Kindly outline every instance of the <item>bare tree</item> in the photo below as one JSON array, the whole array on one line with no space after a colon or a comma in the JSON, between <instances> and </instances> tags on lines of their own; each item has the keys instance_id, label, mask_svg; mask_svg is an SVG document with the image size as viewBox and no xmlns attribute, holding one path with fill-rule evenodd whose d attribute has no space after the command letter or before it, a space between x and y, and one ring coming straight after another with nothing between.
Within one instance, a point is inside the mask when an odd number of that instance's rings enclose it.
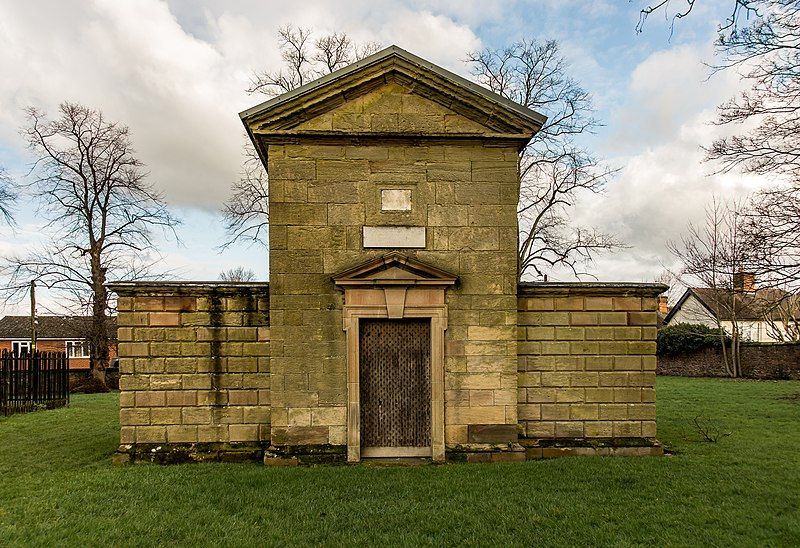
<instances>
[{"instance_id":1,"label":"bare tree","mask_svg":"<svg viewBox=\"0 0 800 548\"><path fill-rule=\"evenodd\" d=\"M780 298L764 302L762 306L764 320L766 327L767 335L772 339L776 341L796 343L800 343L800 296L788 292Z\"/></svg>"},{"instance_id":2,"label":"bare tree","mask_svg":"<svg viewBox=\"0 0 800 548\"><path fill-rule=\"evenodd\" d=\"M252 143L248 142L243 146L244 159L239 179L232 184L232 194L224 204L222 208L224 227L229 239L222 245L223 249L235 243L247 242L266 245L267 241L265 236L268 230L268 184L266 171L257 152Z\"/></svg>"},{"instance_id":3,"label":"bare tree","mask_svg":"<svg viewBox=\"0 0 800 548\"><path fill-rule=\"evenodd\" d=\"M717 50L721 60L712 68L716 71L734 69L750 88L720 106L717 124L732 126L748 125L745 131L737 135L716 140L707 150L709 159L719 161L724 172L736 168L755 174L782 176L795 183L800 182L800 4L783 0L763 0L761 4L767 13L750 25L719 36Z\"/></svg>"},{"instance_id":4,"label":"bare tree","mask_svg":"<svg viewBox=\"0 0 800 548\"><path fill-rule=\"evenodd\" d=\"M588 274L583 269L597 253L620 247L621 243L614 237L591 227L576 227L570 220L569 212L581 194L596 194L601 192L616 170L605 165L575 142L581 135L592 132L600 125L595 116L590 94L568 75L568 67L555 41L540 42L534 39L524 39L501 49L487 49L469 54L467 59L478 82L504 97L548 115L548 121L520 155L520 171L521 183L519 213L520 221L519 277L530 273L544 278L548 270L556 266L566 267L577 276Z\"/></svg>"},{"instance_id":5,"label":"bare tree","mask_svg":"<svg viewBox=\"0 0 800 548\"><path fill-rule=\"evenodd\" d=\"M742 203L735 201L724 201L714 198L706 210L704 225L689 224L686 235L678 242L668 242L668 249L683 265L678 277L687 288L701 286L711 290L703 294L703 299L709 301L716 312L714 318L721 335L724 361L727 373L732 377L739 377L741 373L740 344L742 336L740 323L744 300L740 297L741 285L739 278L743 272L750 272L753 266L753 255L752 242L747 238L743 226ZM723 329L730 335L727 350Z\"/></svg>"},{"instance_id":6,"label":"bare tree","mask_svg":"<svg viewBox=\"0 0 800 548\"><path fill-rule=\"evenodd\" d=\"M219 278L220 281L229 282L248 282L255 281L257 275L252 270L242 266L238 266L224 271L220 273Z\"/></svg>"},{"instance_id":7,"label":"bare tree","mask_svg":"<svg viewBox=\"0 0 800 548\"><path fill-rule=\"evenodd\" d=\"M344 32L326 35L314 40L312 30L288 25L278 29L278 37L284 66L276 71L259 71L254 73L248 93L259 93L270 96L290 91L307 83L316 77L327 74L361 59L379 50L380 44L373 42L357 44Z\"/></svg>"},{"instance_id":8,"label":"bare tree","mask_svg":"<svg viewBox=\"0 0 800 548\"><path fill-rule=\"evenodd\" d=\"M720 27L716 44L717 60L711 65L712 73L734 70L748 89L718 107L716 124L737 131L733 135L717 139L705 149L707 157L720 172L739 171L761 175L776 180L776 185L754 194L745 214L744 230L755 243L761 285L786 289L790 294L800 290L800 4L795 0L732 0L732 10ZM683 17L691 12L696 0L673 0L680 10L675 17ZM668 8L670 0L664 0L650 4L643 12L640 25L650 13Z\"/></svg>"},{"instance_id":9,"label":"bare tree","mask_svg":"<svg viewBox=\"0 0 800 548\"><path fill-rule=\"evenodd\" d=\"M3 269L10 278L7 299L23 296L31 278L46 287L55 288L76 307L91 313L90 352L92 372L102 381L108 360L107 316L111 299L104 285L108 278L139 279L146 276L157 259L151 258L153 229L157 227L173 232L177 221L169 212L161 196L146 179L144 165L136 158L128 128L105 119L102 112L74 103L61 103L58 118L48 120L45 114L33 108L27 110L27 124L23 132L36 159L31 172L35 179L29 184L34 196L39 202L39 211L48 222L44 230L53 236L44 246L26 255L6 259Z\"/></svg>"},{"instance_id":10,"label":"bare tree","mask_svg":"<svg viewBox=\"0 0 800 548\"><path fill-rule=\"evenodd\" d=\"M345 32L328 34L314 40L312 30L288 25L279 29L278 37L284 65L276 71L260 71L254 73L250 87L246 91L251 94L255 93L272 96L290 91L318 77L332 72L370 55L380 49L380 44L374 42L356 43ZM248 140L243 147L244 160L240 178L233 184L231 197L225 203L222 210L225 228L229 238L222 248L244 242L266 245L265 235L268 227L268 193L267 174L256 151Z\"/></svg>"},{"instance_id":11,"label":"bare tree","mask_svg":"<svg viewBox=\"0 0 800 548\"><path fill-rule=\"evenodd\" d=\"M7 224L13 224L13 206L17 199L17 194L13 189L13 183L11 179L4 168L0 165L0 215Z\"/></svg>"},{"instance_id":12,"label":"bare tree","mask_svg":"<svg viewBox=\"0 0 800 548\"><path fill-rule=\"evenodd\" d=\"M758 243L756 249L760 251L759 263L764 272L761 278L763 283L797 292L800 287L800 4L786 0L762 0L750 3L759 6L759 15L750 24L719 35L716 48L720 58L713 71L735 70L749 88L719 107L718 125L740 129L739 134L715 140L706 150L708 159L714 162L724 172L735 170L769 177L780 182L755 194L748 212L747 231Z\"/></svg>"}]
</instances>

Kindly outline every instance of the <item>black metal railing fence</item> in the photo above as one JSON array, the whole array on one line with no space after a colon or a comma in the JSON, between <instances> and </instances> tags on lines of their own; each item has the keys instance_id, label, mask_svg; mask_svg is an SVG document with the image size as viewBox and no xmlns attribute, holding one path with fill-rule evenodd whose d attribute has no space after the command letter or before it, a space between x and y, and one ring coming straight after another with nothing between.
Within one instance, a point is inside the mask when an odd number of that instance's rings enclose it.
<instances>
[{"instance_id":1,"label":"black metal railing fence","mask_svg":"<svg viewBox=\"0 0 800 548\"><path fill-rule=\"evenodd\" d=\"M65 352L35 352L18 354L4 349L0 355L0 414L7 415L27 412L42 408L54 408L66 405L69 401L69 376L68 361Z\"/></svg>"}]
</instances>

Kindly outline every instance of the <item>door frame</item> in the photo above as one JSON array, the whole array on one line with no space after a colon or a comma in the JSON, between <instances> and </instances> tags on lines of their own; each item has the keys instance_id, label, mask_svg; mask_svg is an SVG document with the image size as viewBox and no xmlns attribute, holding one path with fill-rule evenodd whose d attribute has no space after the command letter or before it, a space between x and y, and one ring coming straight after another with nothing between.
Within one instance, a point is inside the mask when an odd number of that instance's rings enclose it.
<instances>
[{"instance_id":1,"label":"door frame","mask_svg":"<svg viewBox=\"0 0 800 548\"><path fill-rule=\"evenodd\" d=\"M415 321L420 323L423 328L422 332L415 333L415 336L427 337L428 346L425 350L427 353L426 357L427 365L424 375L428 384L428 391L421 394L428 409L427 429L428 443L424 445L367 445L364 438L364 425L362 421L360 431L362 436L361 441L361 458L380 457L432 457L432 450L430 437L431 431L431 394L430 383L432 379L431 370L431 322L429 318L406 318L400 319L383 319L369 318L368 321L389 322ZM363 327L362 321L368 318L361 317L359 321L359 352L364 349ZM366 403L360 391L362 387L359 385L359 404ZM362 376L360 359L359 355L359 384ZM405 344L404 337L399 340L401 345ZM425 347L418 347L421 351ZM364 418L360 413L359 417Z\"/></svg>"},{"instance_id":2,"label":"door frame","mask_svg":"<svg viewBox=\"0 0 800 548\"><path fill-rule=\"evenodd\" d=\"M347 462L360 462L361 456L359 356L360 318L391 319L416 318L429 318L431 326L431 438L430 458L435 461L445 461L445 417L444 394L445 333L447 327L447 306L445 300L445 290L457 283L459 277L410 256L394 251L378 257L331 277L334 284L344 290L343 328L346 333L347 351ZM377 452L384 456L384 447Z\"/></svg>"},{"instance_id":3,"label":"door frame","mask_svg":"<svg viewBox=\"0 0 800 548\"><path fill-rule=\"evenodd\" d=\"M431 335L431 446L429 455L412 455L403 447L394 452L383 448L378 451L372 451L362 456L388 457L429 456L435 461L444 461L445 456L444 439L444 364L445 332L447 328L447 308L444 302L444 289L394 287L378 289L346 289L346 301L356 301L364 304L346 304L343 308L343 327L346 333L347 345L347 462L359 462L361 457L360 396L360 323L360 318L382 319L430 318Z\"/></svg>"}]
</instances>

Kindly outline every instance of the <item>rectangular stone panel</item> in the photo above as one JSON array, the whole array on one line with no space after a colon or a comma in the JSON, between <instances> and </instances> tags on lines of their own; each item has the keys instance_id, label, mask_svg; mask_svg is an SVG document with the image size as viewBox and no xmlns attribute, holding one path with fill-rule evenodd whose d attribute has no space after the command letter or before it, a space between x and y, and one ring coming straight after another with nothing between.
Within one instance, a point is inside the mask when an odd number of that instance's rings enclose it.
<instances>
[{"instance_id":1,"label":"rectangular stone panel","mask_svg":"<svg viewBox=\"0 0 800 548\"><path fill-rule=\"evenodd\" d=\"M412 189L381 189L381 207L382 211L410 211L412 207L411 202Z\"/></svg>"},{"instance_id":2,"label":"rectangular stone panel","mask_svg":"<svg viewBox=\"0 0 800 548\"><path fill-rule=\"evenodd\" d=\"M426 232L425 227L391 226L363 226L363 248L426 248Z\"/></svg>"}]
</instances>

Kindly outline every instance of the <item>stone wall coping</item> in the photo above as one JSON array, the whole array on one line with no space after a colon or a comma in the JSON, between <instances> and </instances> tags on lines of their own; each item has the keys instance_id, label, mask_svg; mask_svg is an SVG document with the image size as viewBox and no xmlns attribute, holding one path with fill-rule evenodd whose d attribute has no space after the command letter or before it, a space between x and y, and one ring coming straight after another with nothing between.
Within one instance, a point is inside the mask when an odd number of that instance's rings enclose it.
<instances>
[{"instance_id":1,"label":"stone wall coping","mask_svg":"<svg viewBox=\"0 0 800 548\"><path fill-rule=\"evenodd\" d=\"M518 296L564 295L613 296L634 296L655 297L670 289L668 285L657 283L613 282L519 282L518 287Z\"/></svg>"},{"instance_id":2,"label":"stone wall coping","mask_svg":"<svg viewBox=\"0 0 800 548\"><path fill-rule=\"evenodd\" d=\"M235 294L250 293L269 293L269 282L237 282L203 281L119 281L105 285L110 290L121 295L158 295L162 294L173 295L195 295L215 293Z\"/></svg>"}]
</instances>

